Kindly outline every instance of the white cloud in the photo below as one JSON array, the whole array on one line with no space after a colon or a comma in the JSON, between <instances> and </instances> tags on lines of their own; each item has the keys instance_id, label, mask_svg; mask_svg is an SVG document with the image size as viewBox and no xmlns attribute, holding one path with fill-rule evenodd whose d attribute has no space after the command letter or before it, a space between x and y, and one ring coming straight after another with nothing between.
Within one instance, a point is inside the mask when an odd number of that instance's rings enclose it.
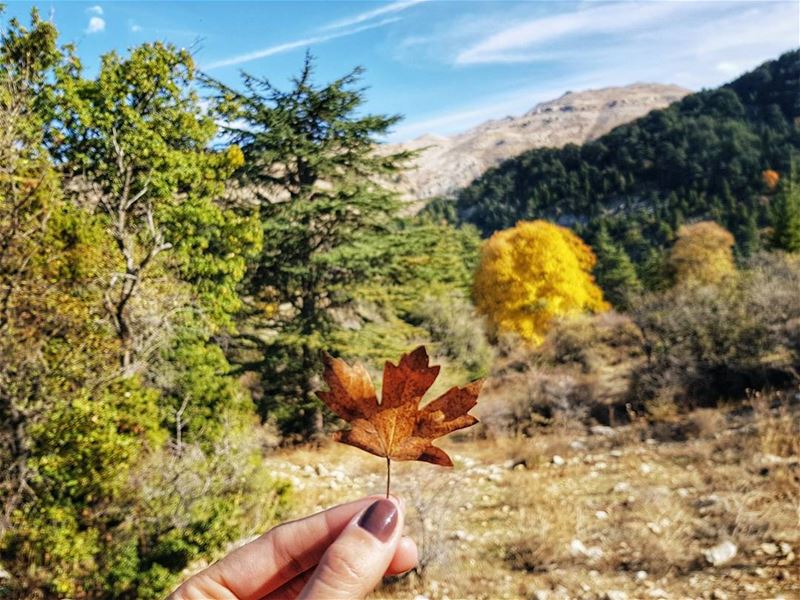
<instances>
[{"instance_id":1,"label":"white cloud","mask_svg":"<svg viewBox=\"0 0 800 600\"><path fill-rule=\"evenodd\" d=\"M87 34L99 33L105 30L106 22L102 17L96 16L92 16L89 20L86 30Z\"/></svg>"},{"instance_id":2,"label":"white cloud","mask_svg":"<svg viewBox=\"0 0 800 600\"><path fill-rule=\"evenodd\" d=\"M363 12L353 16L332 22L322 27L321 30L326 30L337 29L354 25L388 14L399 12L426 1L427 0L399 0L372 10Z\"/></svg>"},{"instance_id":3,"label":"white cloud","mask_svg":"<svg viewBox=\"0 0 800 600\"><path fill-rule=\"evenodd\" d=\"M677 16L684 18L691 13L712 9L714 3L668 1L664 2L634 3L628 2L607 4L577 11L535 18L513 25L486 37L458 53L455 60L456 64L519 62L536 60L539 55L534 49L571 39L580 41L597 34L616 34L639 31L644 28L656 26L660 29Z\"/></svg>"},{"instance_id":4,"label":"white cloud","mask_svg":"<svg viewBox=\"0 0 800 600\"><path fill-rule=\"evenodd\" d=\"M794 2L774 3L767 4L735 5L719 6L720 12L713 18L673 19L653 24L653 29L627 33L611 45L606 39L588 39L563 45L549 44L537 47L514 49L517 59L525 58L558 67L543 69L536 86L520 83L505 93L482 97L398 126L388 138L392 141L404 141L426 133L447 134L462 131L486 120L526 112L538 102L555 98L568 90L578 91L593 88L627 85L636 82L675 84L694 90L720 85L800 44L800 6ZM512 50L504 50L504 60L508 59ZM458 55L451 47L449 57L453 58ZM463 43L463 38L458 41L450 40L450 44ZM446 54L446 47L439 52Z\"/></svg>"},{"instance_id":5,"label":"white cloud","mask_svg":"<svg viewBox=\"0 0 800 600\"><path fill-rule=\"evenodd\" d=\"M369 23L378 17L403 11L429 0L397 0L386 5L326 24L319 29L320 32L329 32L276 45L250 52L211 62L202 67L207 70L223 67L236 65L287 52L295 49L325 42L334 39L348 36L368 30L384 26L399 21L401 17L389 17L376 22Z\"/></svg>"},{"instance_id":6,"label":"white cloud","mask_svg":"<svg viewBox=\"0 0 800 600\"><path fill-rule=\"evenodd\" d=\"M203 66L203 69L208 70L223 67L236 65L287 52L299 48L306 47L338 38L349 36L364 31L384 26L399 20L399 17L392 17L378 22L339 32L301 39L277 45L211 62Z\"/></svg>"},{"instance_id":7,"label":"white cloud","mask_svg":"<svg viewBox=\"0 0 800 600\"><path fill-rule=\"evenodd\" d=\"M91 14L101 16L104 14L103 8L99 5L95 5L90 7L86 10L87 14Z\"/></svg>"}]
</instances>

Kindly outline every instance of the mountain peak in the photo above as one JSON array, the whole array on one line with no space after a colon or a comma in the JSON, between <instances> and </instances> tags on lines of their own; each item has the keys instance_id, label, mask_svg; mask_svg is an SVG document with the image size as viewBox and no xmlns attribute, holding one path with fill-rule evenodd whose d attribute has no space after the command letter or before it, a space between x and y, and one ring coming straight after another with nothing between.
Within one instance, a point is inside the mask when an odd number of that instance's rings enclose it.
<instances>
[{"instance_id":1,"label":"mountain peak","mask_svg":"<svg viewBox=\"0 0 800 600\"><path fill-rule=\"evenodd\" d=\"M537 147L560 147L570 143L580 144L603 135L615 127L640 117L652 110L665 107L687 95L690 91L677 86L651 83L637 83L622 87L612 87L574 92L569 90L556 99L538 104L522 115L490 120L459 134L448 136L426 134L408 142L384 146L385 151L421 150L420 154L412 163L398 183L399 190L409 201L427 200L434 197L451 195L490 168L508 158Z\"/></svg>"}]
</instances>

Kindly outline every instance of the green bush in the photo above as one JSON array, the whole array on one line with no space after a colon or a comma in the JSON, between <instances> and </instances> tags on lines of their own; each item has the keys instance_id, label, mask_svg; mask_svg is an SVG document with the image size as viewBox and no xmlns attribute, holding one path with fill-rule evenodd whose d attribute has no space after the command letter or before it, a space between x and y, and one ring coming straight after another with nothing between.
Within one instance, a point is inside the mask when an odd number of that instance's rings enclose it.
<instances>
[{"instance_id":1,"label":"green bush","mask_svg":"<svg viewBox=\"0 0 800 600\"><path fill-rule=\"evenodd\" d=\"M477 314L473 306L461 294L453 293L448 295L425 297L410 310L409 321L427 332L432 342L432 351L458 365L465 371L470 379L476 379L487 375L493 359L493 350L487 339L483 318Z\"/></svg>"}]
</instances>

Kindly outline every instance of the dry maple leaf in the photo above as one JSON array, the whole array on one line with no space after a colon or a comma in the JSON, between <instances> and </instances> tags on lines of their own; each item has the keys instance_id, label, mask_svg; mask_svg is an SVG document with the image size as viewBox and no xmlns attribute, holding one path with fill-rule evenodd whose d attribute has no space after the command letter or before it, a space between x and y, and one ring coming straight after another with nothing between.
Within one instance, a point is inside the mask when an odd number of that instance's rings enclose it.
<instances>
[{"instance_id":1,"label":"dry maple leaf","mask_svg":"<svg viewBox=\"0 0 800 600\"><path fill-rule=\"evenodd\" d=\"M320 399L335 413L351 425L350 429L337 434L335 439L387 459L387 496L389 485L389 466L391 460L419 460L443 466L453 466L450 457L441 449L432 445L432 440L477 423L478 419L467 413L475 405L483 380L478 380L460 388L454 387L420 409L419 403L438 375L440 366L430 366L425 346L421 346L410 353L403 355L397 366L386 361L383 374L382 397L380 404L367 371L362 364L351 365L325 354L324 359L325 368L323 377L329 387L328 391L317 392Z\"/></svg>"}]
</instances>

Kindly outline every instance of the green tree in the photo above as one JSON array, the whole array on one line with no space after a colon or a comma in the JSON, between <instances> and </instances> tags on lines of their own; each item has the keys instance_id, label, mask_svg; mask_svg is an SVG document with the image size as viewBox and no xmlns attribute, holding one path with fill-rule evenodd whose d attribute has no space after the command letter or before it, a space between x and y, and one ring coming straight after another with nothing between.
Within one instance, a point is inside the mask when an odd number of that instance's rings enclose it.
<instances>
[{"instance_id":1,"label":"green tree","mask_svg":"<svg viewBox=\"0 0 800 600\"><path fill-rule=\"evenodd\" d=\"M780 192L773 197L773 210L772 214L773 228L772 244L774 248L780 249L789 252L800 252L800 186L791 180L781 184Z\"/></svg>"},{"instance_id":2,"label":"green tree","mask_svg":"<svg viewBox=\"0 0 800 600\"><path fill-rule=\"evenodd\" d=\"M153 45L134 50L132 62L107 57L97 80L83 80L73 57L57 49L55 28L33 14L29 28L13 20L0 31L0 503L0 562L12 577L0 579L0 597L162 598L191 561L216 554L234 539L269 526L287 488L269 478L261 465L261 449L251 399L228 374L231 367L210 335L237 301L235 284L244 272L244 254L259 243L258 223L213 203L213 190L220 190L224 173L242 160L236 148L217 153L204 147L213 131L195 103L172 127L186 126L169 134L166 122L140 107L170 109L169 98L186 98L187 79L159 80L174 53ZM130 297L143 303L137 315L165 325L147 367L121 378L118 364L108 358L125 354L124 342L107 318L108 293L120 290L129 251L138 281ZM166 247L143 265L159 231Z\"/></svg>"},{"instance_id":3,"label":"green tree","mask_svg":"<svg viewBox=\"0 0 800 600\"><path fill-rule=\"evenodd\" d=\"M349 286L362 278L377 250L365 241L371 232L387 227L398 204L394 196L378 183L378 178L394 173L408 154L376 154L375 141L400 119L396 116L360 114L365 94L357 85L362 71L358 69L322 87L313 83L313 61L308 55L301 71L287 92L272 85L267 79L243 75L243 93L207 79L207 83L216 91L216 107L230 125L225 128L231 142L241 147L246 161L237 174L242 185L253 191L260 202L264 247L248 278L247 289L254 301L238 341L253 358L241 367L260 371L263 389L262 416L282 406L285 428L308 432L322 428L320 405L314 396L311 375L317 370L320 350L329 348L332 328L331 310L350 302Z\"/></svg>"},{"instance_id":4,"label":"green tree","mask_svg":"<svg viewBox=\"0 0 800 600\"><path fill-rule=\"evenodd\" d=\"M104 299L104 307L121 343L121 363L124 370L132 372L142 332L131 315L131 304L140 293L144 279L167 269L197 287L200 304L216 318L237 308L236 285L244 274L246 256L258 248L260 239L256 222L221 208L214 200L223 190L223 182L242 161L241 153L235 146L219 152L209 148L217 130L213 118L203 113L198 96L191 86L196 75L190 53L156 42L135 48L126 59L113 52L104 56L97 76L92 79L83 78L80 64L75 58L58 69L57 119L55 125L60 134L50 147L66 174L72 178L76 199L94 198L94 209L104 216L117 250L114 269L108 279Z\"/></svg>"},{"instance_id":5,"label":"green tree","mask_svg":"<svg viewBox=\"0 0 800 600\"><path fill-rule=\"evenodd\" d=\"M593 272L597 282L603 290L605 296L611 303L615 307L623 310L629 307L631 298L642 291L642 286L633 263L623 247L614 243L605 227L601 228L595 239L593 249L597 258L597 263Z\"/></svg>"}]
</instances>

